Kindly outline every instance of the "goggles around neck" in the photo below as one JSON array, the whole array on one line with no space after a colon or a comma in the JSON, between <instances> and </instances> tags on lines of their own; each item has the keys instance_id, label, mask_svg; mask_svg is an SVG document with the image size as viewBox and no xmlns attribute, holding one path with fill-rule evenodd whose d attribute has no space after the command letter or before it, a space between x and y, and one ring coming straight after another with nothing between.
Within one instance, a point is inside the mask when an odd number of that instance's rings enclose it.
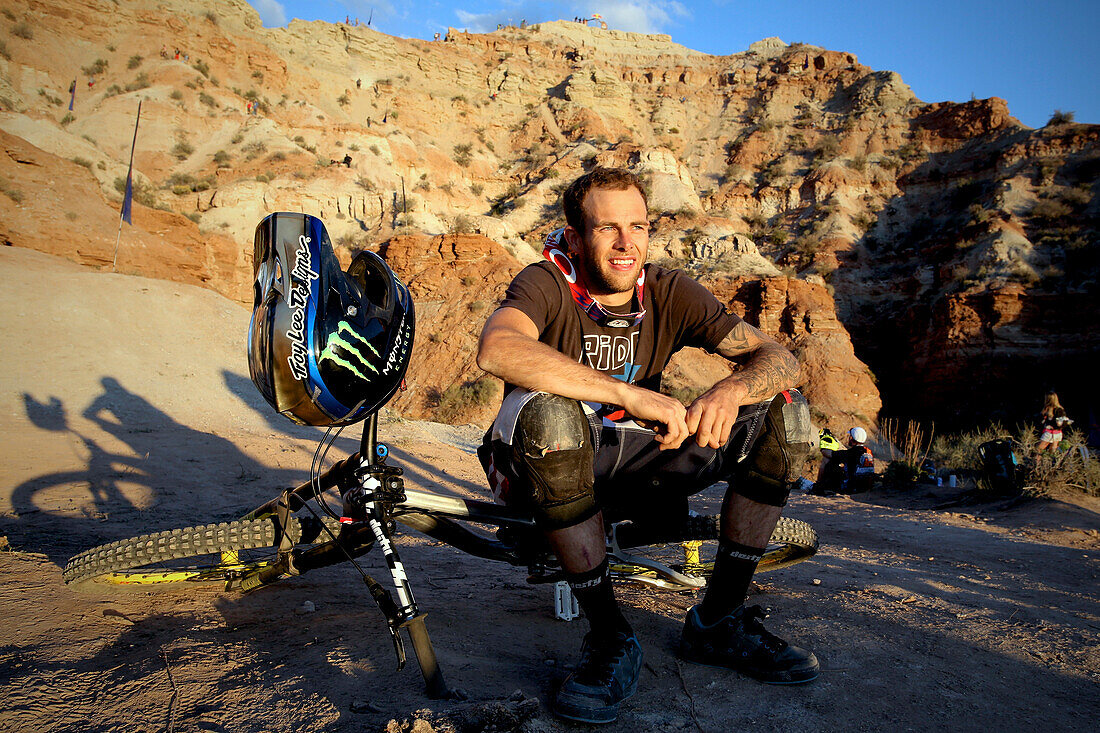
<instances>
[{"instance_id":1,"label":"goggles around neck","mask_svg":"<svg viewBox=\"0 0 1100 733\"><path fill-rule=\"evenodd\" d=\"M548 233L542 255L557 267L565 278L575 302L591 319L603 327L622 328L634 327L641 323L646 314L643 297L645 276L644 265L635 284L635 294L639 305L643 306L641 310L633 313L621 314L612 312L592 297L587 289L580 281L575 267L562 241L564 229L560 228Z\"/></svg>"}]
</instances>

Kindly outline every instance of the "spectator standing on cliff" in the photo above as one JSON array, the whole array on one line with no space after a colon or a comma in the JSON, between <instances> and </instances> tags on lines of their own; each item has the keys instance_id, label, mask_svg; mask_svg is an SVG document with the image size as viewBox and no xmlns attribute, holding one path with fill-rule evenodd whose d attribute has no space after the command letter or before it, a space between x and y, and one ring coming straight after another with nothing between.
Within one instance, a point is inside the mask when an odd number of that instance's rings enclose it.
<instances>
[{"instance_id":1,"label":"spectator standing on cliff","mask_svg":"<svg viewBox=\"0 0 1100 733\"><path fill-rule=\"evenodd\" d=\"M1063 428L1068 426L1073 422L1067 416L1056 393L1053 390L1047 393L1040 416L1042 423L1040 438L1038 445L1038 451L1056 450L1063 437Z\"/></svg>"}]
</instances>

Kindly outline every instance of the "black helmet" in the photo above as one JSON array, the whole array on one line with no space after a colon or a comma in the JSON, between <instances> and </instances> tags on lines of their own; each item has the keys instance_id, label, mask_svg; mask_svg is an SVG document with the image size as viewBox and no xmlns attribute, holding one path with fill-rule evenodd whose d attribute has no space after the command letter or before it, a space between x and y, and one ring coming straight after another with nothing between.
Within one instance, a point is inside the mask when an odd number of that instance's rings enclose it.
<instances>
[{"instance_id":1,"label":"black helmet","mask_svg":"<svg viewBox=\"0 0 1100 733\"><path fill-rule=\"evenodd\" d=\"M364 418L386 403L400 386L409 363L413 341L415 318L413 303L408 291L379 256L361 251L345 273L341 271L323 222L310 215L280 212L269 215L257 225L254 246L254 308L249 328L248 356L251 379L268 402L279 412L297 423L318 426L348 425Z\"/></svg>"}]
</instances>

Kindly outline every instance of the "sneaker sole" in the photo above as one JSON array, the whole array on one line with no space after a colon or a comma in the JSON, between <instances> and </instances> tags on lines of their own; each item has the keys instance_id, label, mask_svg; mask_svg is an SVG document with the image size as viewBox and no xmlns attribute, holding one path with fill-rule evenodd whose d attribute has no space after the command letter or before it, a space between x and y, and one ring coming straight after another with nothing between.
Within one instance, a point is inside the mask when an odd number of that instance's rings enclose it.
<instances>
[{"instance_id":1,"label":"sneaker sole","mask_svg":"<svg viewBox=\"0 0 1100 733\"><path fill-rule=\"evenodd\" d=\"M806 677L799 679L779 680L769 679L755 675L749 672L729 666L699 661L680 656L677 657L683 661L693 664L721 670L732 671L764 684L779 685L791 685L804 684L816 680L820 673L820 669L812 671L812 676Z\"/></svg>"},{"instance_id":2,"label":"sneaker sole","mask_svg":"<svg viewBox=\"0 0 1100 733\"><path fill-rule=\"evenodd\" d=\"M559 717L571 721L592 724L604 724L614 722L618 719L620 704L633 697L637 690L637 682L632 689L617 703L606 708L591 708L585 709L568 706L563 709L559 706L560 704L556 698L551 708L552 713Z\"/></svg>"}]
</instances>

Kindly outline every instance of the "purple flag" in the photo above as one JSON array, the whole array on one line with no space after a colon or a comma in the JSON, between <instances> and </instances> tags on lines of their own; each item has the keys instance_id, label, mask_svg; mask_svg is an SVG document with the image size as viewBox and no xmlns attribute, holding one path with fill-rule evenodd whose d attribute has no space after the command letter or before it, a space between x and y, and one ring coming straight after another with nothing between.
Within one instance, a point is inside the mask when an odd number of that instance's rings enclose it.
<instances>
[{"instance_id":1,"label":"purple flag","mask_svg":"<svg viewBox=\"0 0 1100 733\"><path fill-rule=\"evenodd\" d=\"M132 224L132 198L133 194L132 185L132 160L127 175L124 199L122 204L121 217L127 224Z\"/></svg>"},{"instance_id":2,"label":"purple flag","mask_svg":"<svg viewBox=\"0 0 1100 733\"><path fill-rule=\"evenodd\" d=\"M75 100L76 82L75 78L70 85L69 89L71 96L70 102L68 110L73 112Z\"/></svg>"},{"instance_id":3,"label":"purple flag","mask_svg":"<svg viewBox=\"0 0 1100 733\"><path fill-rule=\"evenodd\" d=\"M132 225L132 205L133 191L132 176L133 158L138 128L140 122L141 104L141 100L139 100L134 136L127 176L124 198L122 205L121 215L121 219L127 223Z\"/></svg>"}]
</instances>

